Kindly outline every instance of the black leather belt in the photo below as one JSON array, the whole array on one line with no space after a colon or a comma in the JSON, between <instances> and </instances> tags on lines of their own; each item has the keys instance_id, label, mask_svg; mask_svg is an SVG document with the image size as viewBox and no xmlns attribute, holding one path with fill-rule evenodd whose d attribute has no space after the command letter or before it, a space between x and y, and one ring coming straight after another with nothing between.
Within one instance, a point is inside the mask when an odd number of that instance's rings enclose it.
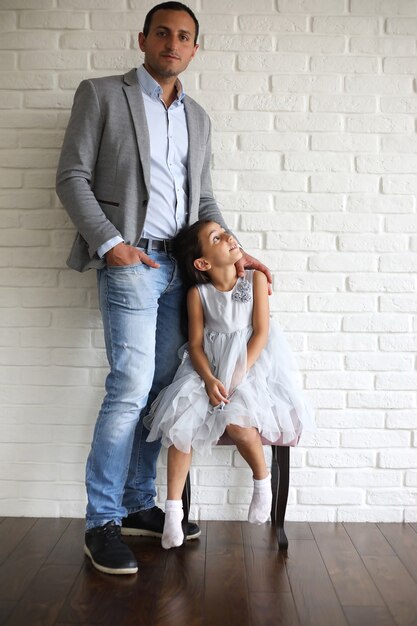
<instances>
[{"instance_id":1,"label":"black leather belt","mask_svg":"<svg viewBox=\"0 0 417 626\"><path fill-rule=\"evenodd\" d=\"M172 243L170 239L159 240L153 239L141 238L138 244L138 247L148 250L170 253L172 250Z\"/></svg>"}]
</instances>

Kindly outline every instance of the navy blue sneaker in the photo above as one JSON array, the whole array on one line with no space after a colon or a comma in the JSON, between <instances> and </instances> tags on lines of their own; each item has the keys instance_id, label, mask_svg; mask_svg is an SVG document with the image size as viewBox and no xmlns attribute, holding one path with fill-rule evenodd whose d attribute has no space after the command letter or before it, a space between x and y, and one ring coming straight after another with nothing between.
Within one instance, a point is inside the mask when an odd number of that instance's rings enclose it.
<instances>
[{"instance_id":1,"label":"navy blue sneaker","mask_svg":"<svg viewBox=\"0 0 417 626\"><path fill-rule=\"evenodd\" d=\"M94 528L86 532L85 539L84 552L90 559L94 567L100 571L109 574L135 574L138 570L138 564L133 554L130 549L121 539L121 527L112 520L103 526Z\"/></svg>"}]
</instances>

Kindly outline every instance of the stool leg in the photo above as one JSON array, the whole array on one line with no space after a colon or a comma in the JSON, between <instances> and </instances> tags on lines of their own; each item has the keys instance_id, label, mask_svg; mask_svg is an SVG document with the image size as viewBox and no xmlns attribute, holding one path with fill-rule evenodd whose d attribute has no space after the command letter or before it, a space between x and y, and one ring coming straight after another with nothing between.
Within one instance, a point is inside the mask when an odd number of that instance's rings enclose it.
<instances>
[{"instance_id":1,"label":"stool leg","mask_svg":"<svg viewBox=\"0 0 417 626\"><path fill-rule=\"evenodd\" d=\"M289 487L289 461L290 459L288 446L276 446L272 446L272 465L271 469L273 497L271 515L272 524L276 527L277 538L280 552L288 550L288 540L284 528L285 517Z\"/></svg>"},{"instance_id":2,"label":"stool leg","mask_svg":"<svg viewBox=\"0 0 417 626\"><path fill-rule=\"evenodd\" d=\"M271 469L271 484L272 494L271 517L272 526L276 526L276 511L278 495L279 477L279 472L277 460L276 450L276 446L271 445L272 452Z\"/></svg>"},{"instance_id":3,"label":"stool leg","mask_svg":"<svg viewBox=\"0 0 417 626\"><path fill-rule=\"evenodd\" d=\"M188 472L187 476L182 495L183 511L184 515L183 517L182 526L184 534L184 541L187 534L190 508L191 496L191 490L190 473Z\"/></svg>"}]
</instances>

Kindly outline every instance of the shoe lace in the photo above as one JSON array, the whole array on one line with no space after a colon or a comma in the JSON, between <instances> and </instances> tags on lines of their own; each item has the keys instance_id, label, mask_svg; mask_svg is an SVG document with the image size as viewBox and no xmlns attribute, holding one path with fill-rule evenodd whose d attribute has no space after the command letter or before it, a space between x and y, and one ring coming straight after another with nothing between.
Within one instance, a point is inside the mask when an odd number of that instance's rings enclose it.
<instances>
[{"instance_id":1,"label":"shoe lace","mask_svg":"<svg viewBox=\"0 0 417 626\"><path fill-rule=\"evenodd\" d=\"M121 534L121 528L120 526L113 523L110 523L104 526L102 531L107 541L117 540L120 538Z\"/></svg>"}]
</instances>

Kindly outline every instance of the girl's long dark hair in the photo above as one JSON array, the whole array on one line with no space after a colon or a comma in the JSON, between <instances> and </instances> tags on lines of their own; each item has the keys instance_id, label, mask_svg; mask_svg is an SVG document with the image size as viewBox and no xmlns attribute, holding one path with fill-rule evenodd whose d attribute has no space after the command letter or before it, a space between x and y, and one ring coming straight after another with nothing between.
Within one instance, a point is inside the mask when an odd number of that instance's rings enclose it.
<instances>
[{"instance_id":1,"label":"girl's long dark hair","mask_svg":"<svg viewBox=\"0 0 417 626\"><path fill-rule=\"evenodd\" d=\"M172 252L177 261L183 277L184 282L187 288L197 284L201 284L210 282L210 278L206 272L202 272L194 267L194 260L202 256L202 250L199 238L199 234L203 226L211 222L213 220L199 220L193 224L182 229L172 240Z\"/></svg>"}]
</instances>

